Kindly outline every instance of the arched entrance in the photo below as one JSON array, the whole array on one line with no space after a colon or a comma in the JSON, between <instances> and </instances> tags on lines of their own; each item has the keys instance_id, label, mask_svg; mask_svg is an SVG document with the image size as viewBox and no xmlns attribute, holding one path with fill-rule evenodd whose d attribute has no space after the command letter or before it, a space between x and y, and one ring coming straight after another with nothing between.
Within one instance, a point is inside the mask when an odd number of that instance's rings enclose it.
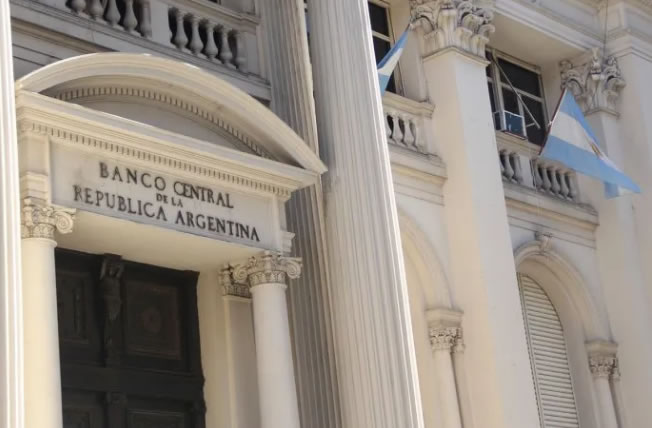
<instances>
[{"instance_id":1,"label":"arched entrance","mask_svg":"<svg viewBox=\"0 0 652 428\"><path fill-rule=\"evenodd\" d=\"M23 235L25 306L27 427L85 426L102 428L165 426L194 428L229 426L256 426L260 417L283 418L284 426L294 426L296 401L279 394L279 388L294 389L289 333L282 280L298 274L296 262L276 255L288 252L292 237L284 229L284 204L294 190L313 183L326 168L301 139L262 104L215 76L189 65L145 55L110 53L75 57L38 70L16 82L24 222ZM268 268L277 273L273 283L262 282L257 275ZM276 350L264 345L263 337L275 337ZM266 403L259 417L257 395Z\"/></svg>"}]
</instances>

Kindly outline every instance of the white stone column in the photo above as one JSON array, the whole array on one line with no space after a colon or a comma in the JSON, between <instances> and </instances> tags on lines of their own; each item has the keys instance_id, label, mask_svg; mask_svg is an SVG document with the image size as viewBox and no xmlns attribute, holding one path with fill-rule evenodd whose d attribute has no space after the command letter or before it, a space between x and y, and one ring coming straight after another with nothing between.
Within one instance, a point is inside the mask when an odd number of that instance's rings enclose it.
<instances>
[{"instance_id":1,"label":"white stone column","mask_svg":"<svg viewBox=\"0 0 652 428\"><path fill-rule=\"evenodd\" d=\"M428 84L430 101L437 105L432 122L447 170L447 181L444 187L445 214L448 234L451 280L460 309L464 312L463 324L466 345L465 364L473 419L486 428L517 428L539 426L539 419L518 289L512 244L486 78L485 45L494 29L492 13L487 9L458 0L412 1L412 17L424 32L423 63Z\"/></svg>"},{"instance_id":2,"label":"white stone column","mask_svg":"<svg viewBox=\"0 0 652 428\"><path fill-rule=\"evenodd\" d=\"M615 350L615 345L601 342L595 342L588 345L589 353L589 364L590 370L593 376L595 392L598 400L600 419L599 423L601 428L618 428L618 423L610 383L610 379L618 369L618 362Z\"/></svg>"},{"instance_id":3,"label":"white stone column","mask_svg":"<svg viewBox=\"0 0 652 428\"><path fill-rule=\"evenodd\" d=\"M1 1L0 6L0 285L0 360L3 364L0 373L0 426L23 428L24 424L23 375L23 329L21 277L19 179L17 145L11 24L9 1Z\"/></svg>"},{"instance_id":4,"label":"white stone column","mask_svg":"<svg viewBox=\"0 0 652 428\"><path fill-rule=\"evenodd\" d=\"M261 256L252 258L246 263L235 267L233 275L235 283L248 283L253 302L254 325L261 420L261 428L300 428L291 341L286 298L286 280L299 278L301 267L298 259L281 257L267 252Z\"/></svg>"},{"instance_id":5,"label":"white stone column","mask_svg":"<svg viewBox=\"0 0 652 428\"><path fill-rule=\"evenodd\" d=\"M302 258L302 276L289 288L290 320L292 327L301 421L304 426L324 426L335 428L340 426L339 404L336 385L327 270L328 261L325 241L323 197L321 183L296 191L285 205L288 227L295 235L292 254ZM308 48L303 0L266 0L259 3L264 31L272 95L271 109L294 130L314 152L318 153L318 146L312 78Z\"/></svg>"},{"instance_id":6,"label":"white stone column","mask_svg":"<svg viewBox=\"0 0 652 428\"><path fill-rule=\"evenodd\" d=\"M447 327L439 325L431 325L429 328L429 336L432 349L437 377L437 383L441 404L443 428L462 428L462 423L452 356L452 351L460 335L459 333L460 329L456 327Z\"/></svg>"},{"instance_id":7,"label":"white stone column","mask_svg":"<svg viewBox=\"0 0 652 428\"><path fill-rule=\"evenodd\" d=\"M55 232L68 233L72 231L74 211L51 206L29 199L24 199L22 211L22 245L24 314L25 386L25 427L30 428L61 428L63 423L62 418L62 401L56 285L55 262L54 251L56 244L54 237Z\"/></svg>"},{"instance_id":8,"label":"white stone column","mask_svg":"<svg viewBox=\"0 0 652 428\"><path fill-rule=\"evenodd\" d=\"M405 275L389 156L366 0L311 0L308 6L318 129L321 155L329 169L325 181L325 214L329 262L331 309L333 317L335 354L343 426L349 428L414 428L423 426L423 421Z\"/></svg>"}]
</instances>

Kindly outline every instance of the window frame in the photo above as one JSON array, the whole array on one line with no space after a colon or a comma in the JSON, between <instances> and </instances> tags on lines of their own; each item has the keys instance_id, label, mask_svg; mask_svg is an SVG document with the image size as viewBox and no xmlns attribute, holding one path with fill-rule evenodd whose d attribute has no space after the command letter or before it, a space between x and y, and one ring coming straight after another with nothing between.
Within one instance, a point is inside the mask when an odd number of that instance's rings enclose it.
<instances>
[{"instance_id":1,"label":"window frame","mask_svg":"<svg viewBox=\"0 0 652 428\"><path fill-rule=\"evenodd\" d=\"M388 1L382 0L367 0L367 3L371 3L384 9L386 14L388 29L388 35L376 32L372 28L370 19L369 26L373 38L378 38L389 43L392 50L396 42L396 38L391 13L391 5ZM397 95L403 94L403 90L400 71L400 60L393 73L396 92ZM377 57L376 62L381 61Z\"/></svg>"},{"instance_id":2,"label":"window frame","mask_svg":"<svg viewBox=\"0 0 652 428\"><path fill-rule=\"evenodd\" d=\"M494 101L497 111L501 112L500 119L500 131L507 128L504 112L506 112L503 94L503 88L511 92L516 91L524 100L529 99L541 103L543 115L543 123L538 124L546 131L549 122L548 111L546 102L541 70L537 65L530 64L494 48L486 47L487 54L491 54L496 62L491 61L488 66L490 72L487 78L487 82L492 84ZM536 74L541 96L537 96L515 87L512 88L502 75L496 64L499 59L506 61L533 73ZM518 114L523 117L525 134L523 138L530 143L539 146L540 144L530 141L527 135L527 123L528 115L521 102L517 102L519 111ZM497 112L491 112L493 116Z\"/></svg>"}]
</instances>

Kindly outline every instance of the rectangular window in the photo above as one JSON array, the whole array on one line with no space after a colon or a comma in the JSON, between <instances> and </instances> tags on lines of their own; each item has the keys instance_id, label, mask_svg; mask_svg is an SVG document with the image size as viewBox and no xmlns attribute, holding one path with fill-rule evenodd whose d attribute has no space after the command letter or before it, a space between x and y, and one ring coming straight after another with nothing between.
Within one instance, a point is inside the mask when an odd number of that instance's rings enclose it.
<instances>
[{"instance_id":1,"label":"rectangular window","mask_svg":"<svg viewBox=\"0 0 652 428\"><path fill-rule=\"evenodd\" d=\"M487 57L491 62L487 69L487 76L491 105L494 116L494 122L496 129L518 135L537 145L543 144L547 127L546 112L540 73L536 67L517 62L494 50L487 53Z\"/></svg>"},{"instance_id":2,"label":"rectangular window","mask_svg":"<svg viewBox=\"0 0 652 428\"><path fill-rule=\"evenodd\" d=\"M371 26L376 63L379 63L391 49L394 43L388 6L383 3L376 1L369 1L368 3ZM390 92L396 93L396 89L395 72L390 79L387 89Z\"/></svg>"}]
</instances>

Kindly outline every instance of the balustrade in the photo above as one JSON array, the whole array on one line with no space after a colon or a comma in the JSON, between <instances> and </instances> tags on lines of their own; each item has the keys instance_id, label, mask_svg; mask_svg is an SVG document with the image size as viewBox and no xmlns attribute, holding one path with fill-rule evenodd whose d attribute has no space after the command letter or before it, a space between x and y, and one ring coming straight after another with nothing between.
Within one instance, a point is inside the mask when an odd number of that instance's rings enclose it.
<instances>
[{"instance_id":1,"label":"balustrade","mask_svg":"<svg viewBox=\"0 0 652 428\"><path fill-rule=\"evenodd\" d=\"M204 17L192 12L188 12L176 7L169 7L169 27L171 35L171 43L179 50L191 53L198 57L221 63L231 68L247 72L247 57L245 51L244 35L241 31L231 28L226 24Z\"/></svg>"},{"instance_id":2,"label":"balustrade","mask_svg":"<svg viewBox=\"0 0 652 428\"><path fill-rule=\"evenodd\" d=\"M138 35L148 38L152 38L151 10L149 0L70 0L67 6L77 15L90 17L92 20L110 25L111 27L123 29L131 34Z\"/></svg>"},{"instance_id":3,"label":"balustrade","mask_svg":"<svg viewBox=\"0 0 652 428\"><path fill-rule=\"evenodd\" d=\"M535 188L541 191L560 198L572 201L577 201L578 196L578 192L573 172L556 163L547 161L540 158L532 159L532 169Z\"/></svg>"},{"instance_id":4,"label":"balustrade","mask_svg":"<svg viewBox=\"0 0 652 428\"><path fill-rule=\"evenodd\" d=\"M383 99L385 126L386 133L389 144L406 148L421 153L427 153L427 131L423 121L430 118L433 112L434 107L426 103L419 103L394 94L387 93Z\"/></svg>"},{"instance_id":5,"label":"balustrade","mask_svg":"<svg viewBox=\"0 0 652 428\"><path fill-rule=\"evenodd\" d=\"M523 184L524 178L519 155L515 152L507 150L500 150L499 153L500 164L502 176L504 180L519 184Z\"/></svg>"}]
</instances>

